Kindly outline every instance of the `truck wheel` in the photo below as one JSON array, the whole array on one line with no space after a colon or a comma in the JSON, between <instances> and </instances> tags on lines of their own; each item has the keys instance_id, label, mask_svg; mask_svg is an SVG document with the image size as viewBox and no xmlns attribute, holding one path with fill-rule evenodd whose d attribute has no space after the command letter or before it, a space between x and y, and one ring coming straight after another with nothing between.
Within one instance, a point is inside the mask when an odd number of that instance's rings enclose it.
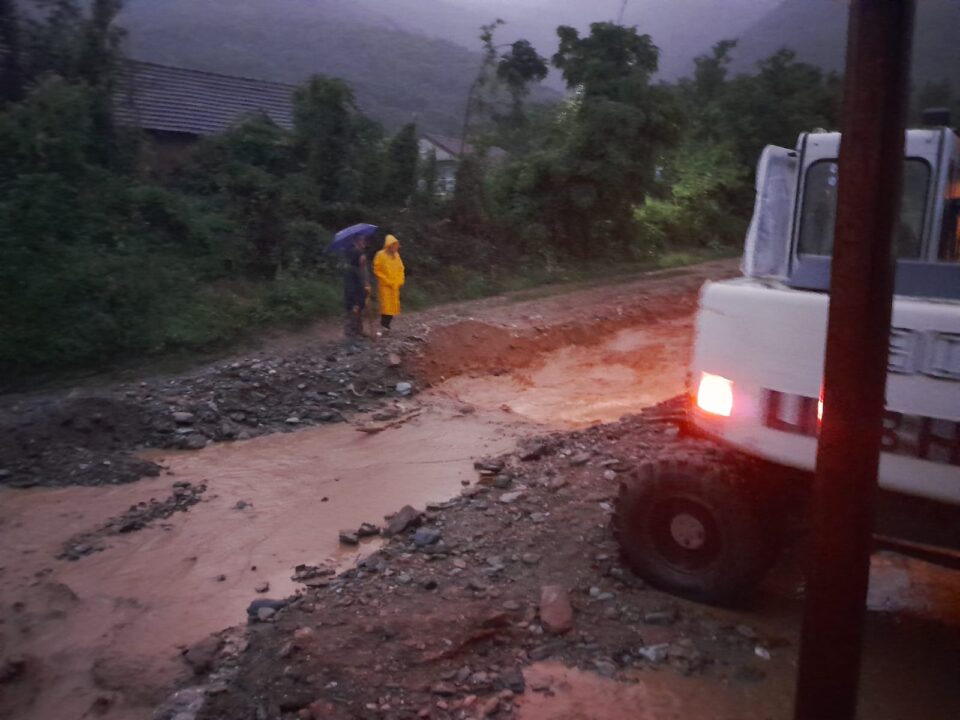
<instances>
[{"instance_id":1,"label":"truck wheel","mask_svg":"<svg viewBox=\"0 0 960 720\"><path fill-rule=\"evenodd\" d=\"M731 473L690 462L660 461L642 465L632 477L621 483L612 523L614 533L626 562L636 574L654 586L680 596L711 604L730 605L745 598L771 567L781 549L771 505L763 496L750 491L751 485Z\"/></svg>"}]
</instances>

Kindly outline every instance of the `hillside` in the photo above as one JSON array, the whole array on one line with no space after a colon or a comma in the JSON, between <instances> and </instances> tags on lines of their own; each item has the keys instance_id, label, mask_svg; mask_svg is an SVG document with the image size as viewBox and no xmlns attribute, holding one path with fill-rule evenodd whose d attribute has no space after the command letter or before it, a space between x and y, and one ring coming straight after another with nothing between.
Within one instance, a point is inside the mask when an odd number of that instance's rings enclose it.
<instances>
[{"instance_id":1,"label":"hillside","mask_svg":"<svg viewBox=\"0 0 960 720\"><path fill-rule=\"evenodd\" d=\"M414 120L436 131L454 132L460 125L467 90L479 67L479 54L451 42L406 31L365 4L334 0L176 0L159 3L148 0L131 0L120 19L129 32L127 52L135 58L199 69L297 83L317 72L343 78L353 86L364 111L391 127Z\"/></svg>"},{"instance_id":2,"label":"hillside","mask_svg":"<svg viewBox=\"0 0 960 720\"><path fill-rule=\"evenodd\" d=\"M742 34L735 56L734 70L749 71L757 61L785 46L796 50L800 58L831 70L841 70L844 63L847 22L847 4L839 0L785 0ZM914 44L914 84L918 86L928 81L948 80L960 91L960 0L918 0L918 14Z\"/></svg>"}]
</instances>

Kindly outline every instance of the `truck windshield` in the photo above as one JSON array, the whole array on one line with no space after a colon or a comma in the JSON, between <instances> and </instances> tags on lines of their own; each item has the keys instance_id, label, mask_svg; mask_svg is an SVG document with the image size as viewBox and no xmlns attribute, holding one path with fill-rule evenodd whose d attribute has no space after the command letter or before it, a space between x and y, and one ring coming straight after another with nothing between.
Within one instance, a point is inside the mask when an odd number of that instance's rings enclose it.
<instances>
[{"instance_id":1,"label":"truck windshield","mask_svg":"<svg viewBox=\"0 0 960 720\"><path fill-rule=\"evenodd\" d=\"M832 254L836 217L838 177L837 161L823 160L814 163L808 168L805 179L801 214L798 253L804 254L828 256ZM917 259L921 258L923 225L931 172L929 164L924 160L912 158L905 161L900 216L894 239L896 257L906 259Z\"/></svg>"}]
</instances>

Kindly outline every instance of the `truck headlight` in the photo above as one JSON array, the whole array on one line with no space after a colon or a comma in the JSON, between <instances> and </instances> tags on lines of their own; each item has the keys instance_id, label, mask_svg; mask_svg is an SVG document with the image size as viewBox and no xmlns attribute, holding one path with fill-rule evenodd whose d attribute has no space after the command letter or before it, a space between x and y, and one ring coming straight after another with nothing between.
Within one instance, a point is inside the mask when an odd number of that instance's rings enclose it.
<instances>
[{"instance_id":1,"label":"truck headlight","mask_svg":"<svg viewBox=\"0 0 960 720\"><path fill-rule=\"evenodd\" d=\"M696 406L707 413L724 417L730 417L733 407L733 381L718 375L702 372L696 396Z\"/></svg>"}]
</instances>

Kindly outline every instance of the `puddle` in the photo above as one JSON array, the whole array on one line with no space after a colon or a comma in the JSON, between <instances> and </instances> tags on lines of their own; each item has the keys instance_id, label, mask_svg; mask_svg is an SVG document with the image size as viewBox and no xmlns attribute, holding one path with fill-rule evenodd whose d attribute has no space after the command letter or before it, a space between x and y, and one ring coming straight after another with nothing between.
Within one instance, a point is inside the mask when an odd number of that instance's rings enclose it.
<instances>
[{"instance_id":1,"label":"puddle","mask_svg":"<svg viewBox=\"0 0 960 720\"><path fill-rule=\"evenodd\" d=\"M444 382L439 388L462 400L486 409L505 409L528 420L555 426L578 427L617 420L623 416L683 393L688 363L692 345L692 318L662 322L642 329L623 329L602 343L588 346L572 345L544 354L531 366L496 376L469 377L461 376Z\"/></svg>"},{"instance_id":2,"label":"puddle","mask_svg":"<svg viewBox=\"0 0 960 720\"><path fill-rule=\"evenodd\" d=\"M109 720L146 720L183 666L177 658L179 649L244 620L247 604L258 596L253 588L267 580L271 590L260 597L282 598L295 591L291 569L299 563L349 563L375 545L344 551L338 544L338 529L356 528L364 520L382 524L384 515L408 503L417 506L455 496L464 480L473 479L472 459L512 448L520 428L507 417L459 416L435 404L414 421L371 437L344 425L277 434L189 453L156 453L172 473L127 486L3 492L0 496L0 544L5 548L0 577L0 649L4 655L31 655L38 683L35 697L0 698L0 715L6 720L82 717L100 695L118 702L105 716ZM173 482L182 480L209 485L201 503L150 528L108 539L108 549L73 563L53 560L63 541L77 532L91 529L135 503L168 494ZM239 499L251 504L247 509L235 509ZM5 715L7 701L20 710Z\"/></svg>"}]
</instances>

